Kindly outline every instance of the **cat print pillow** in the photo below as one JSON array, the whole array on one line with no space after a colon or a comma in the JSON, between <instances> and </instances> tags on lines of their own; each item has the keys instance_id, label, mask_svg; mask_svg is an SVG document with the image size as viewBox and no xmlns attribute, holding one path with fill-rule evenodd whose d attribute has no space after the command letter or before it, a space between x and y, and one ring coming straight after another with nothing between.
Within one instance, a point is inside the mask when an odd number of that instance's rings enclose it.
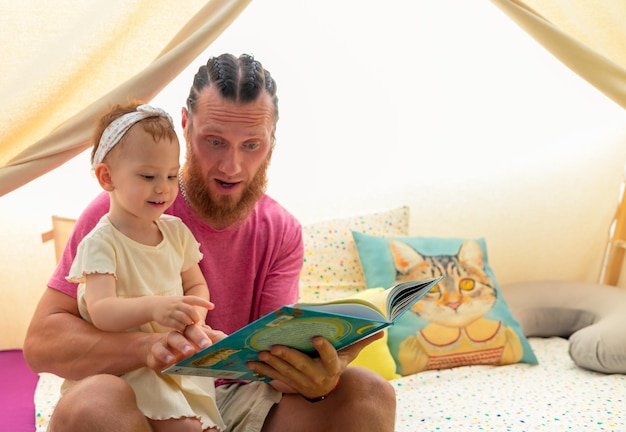
<instances>
[{"instance_id":1,"label":"cat print pillow","mask_svg":"<svg viewBox=\"0 0 626 432\"><path fill-rule=\"evenodd\" d=\"M437 277L443 275L444 279L419 301L388 330L388 344L399 374L404 376L426 370L436 370L468 365L502 365L516 363L538 364L537 360L519 324L511 314L488 261L485 239L474 239L419 237L383 238L352 232L368 287L389 287L400 281Z\"/></svg>"}]
</instances>

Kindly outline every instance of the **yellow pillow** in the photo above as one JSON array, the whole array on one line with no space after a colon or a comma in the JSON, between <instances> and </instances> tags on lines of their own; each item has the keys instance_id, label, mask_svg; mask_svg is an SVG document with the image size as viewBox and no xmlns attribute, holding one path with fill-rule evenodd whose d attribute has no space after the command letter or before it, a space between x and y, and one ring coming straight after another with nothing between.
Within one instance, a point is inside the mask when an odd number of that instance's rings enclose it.
<instances>
[{"instance_id":1,"label":"yellow pillow","mask_svg":"<svg viewBox=\"0 0 626 432\"><path fill-rule=\"evenodd\" d=\"M350 366L360 366L371 370L377 373L387 380L390 380L401 377L396 371L396 364L387 344L388 337L387 330L384 330L384 336L364 348L359 354L350 364ZM349 297L355 298L359 298L367 300L374 295L383 291L385 288L370 288L353 295ZM376 305L380 307L383 305Z\"/></svg>"}]
</instances>

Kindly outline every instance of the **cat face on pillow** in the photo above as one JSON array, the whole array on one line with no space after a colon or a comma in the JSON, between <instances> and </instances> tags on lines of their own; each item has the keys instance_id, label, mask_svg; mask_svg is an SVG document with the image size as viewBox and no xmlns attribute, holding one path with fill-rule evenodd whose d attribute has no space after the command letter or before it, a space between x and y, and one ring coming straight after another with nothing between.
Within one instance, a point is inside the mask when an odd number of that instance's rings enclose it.
<instances>
[{"instance_id":1,"label":"cat face on pillow","mask_svg":"<svg viewBox=\"0 0 626 432\"><path fill-rule=\"evenodd\" d=\"M444 279L419 301L413 306L412 311L424 319L432 323L445 324L445 326L462 328L482 317L493 308L497 298L494 284L484 270L484 260L482 248L479 243L474 240L465 240L456 255L438 255L432 256L422 255L407 243L397 240L390 240L389 245L397 272L396 281L431 278L443 275Z\"/></svg>"}]
</instances>

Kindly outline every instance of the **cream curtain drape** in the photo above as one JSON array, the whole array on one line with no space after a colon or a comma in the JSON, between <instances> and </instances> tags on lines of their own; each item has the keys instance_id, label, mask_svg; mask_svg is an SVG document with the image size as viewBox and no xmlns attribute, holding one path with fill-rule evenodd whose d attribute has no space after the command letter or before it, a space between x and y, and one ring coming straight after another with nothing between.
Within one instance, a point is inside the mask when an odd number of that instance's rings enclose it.
<instances>
[{"instance_id":1,"label":"cream curtain drape","mask_svg":"<svg viewBox=\"0 0 626 432\"><path fill-rule=\"evenodd\" d=\"M626 109L626 2L611 0L596 0L592 2L579 0L491 0L522 28L553 54L558 59L620 106ZM626 254L626 181L624 181L613 221L610 228L608 244L602 266L599 282L617 286L624 266L624 258Z\"/></svg>"},{"instance_id":2,"label":"cream curtain drape","mask_svg":"<svg viewBox=\"0 0 626 432\"><path fill-rule=\"evenodd\" d=\"M0 0L0 26L3 36L0 52L0 99L2 107L0 114L0 197L62 164L87 148L90 134L96 117L109 103L122 102L132 98L150 100L211 44L236 18L251 0L102 0L85 2L74 0L31 0L24 2Z\"/></svg>"},{"instance_id":3,"label":"cream curtain drape","mask_svg":"<svg viewBox=\"0 0 626 432\"><path fill-rule=\"evenodd\" d=\"M513 20L563 63L622 107L626 108L626 2L611 0L596 0L592 1L574 0L491 0Z\"/></svg>"}]
</instances>

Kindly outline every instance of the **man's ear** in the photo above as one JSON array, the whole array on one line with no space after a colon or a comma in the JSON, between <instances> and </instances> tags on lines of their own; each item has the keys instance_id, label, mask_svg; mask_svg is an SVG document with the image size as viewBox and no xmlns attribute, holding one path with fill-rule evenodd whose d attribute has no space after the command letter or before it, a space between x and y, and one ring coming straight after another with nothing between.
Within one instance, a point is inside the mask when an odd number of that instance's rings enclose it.
<instances>
[{"instance_id":1,"label":"man's ear","mask_svg":"<svg viewBox=\"0 0 626 432\"><path fill-rule=\"evenodd\" d=\"M183 107L181 111L181 123L183 131L183 135L185 140L187 144L189 143L188 132L189 120L190 122L189 113L187 109L188 108Z\"/></svg>"},{"instance_id":2,"label":"man's ear","mask_svg":"<svg viewBox=\"0 0 626 432\"><path fill-rule=\"evenodd\" d=\"M187 107L182 107L181 112L181 123L183 131L185 129L187 125L188 119L189 114L187 109L185 108Z\"/></svg>"},{"instance_id":3,"label":"man's ear","mask_svg":"<svg viewBox=\"0 0 626 432\"><path fill-rule=\"evenodd\" d=\"M105 163L98 163L94 169L94 172L100 186L106 191L112 191L114 188L113 184L110 170L109 166Z\"/></svg>"}]
</instances>

